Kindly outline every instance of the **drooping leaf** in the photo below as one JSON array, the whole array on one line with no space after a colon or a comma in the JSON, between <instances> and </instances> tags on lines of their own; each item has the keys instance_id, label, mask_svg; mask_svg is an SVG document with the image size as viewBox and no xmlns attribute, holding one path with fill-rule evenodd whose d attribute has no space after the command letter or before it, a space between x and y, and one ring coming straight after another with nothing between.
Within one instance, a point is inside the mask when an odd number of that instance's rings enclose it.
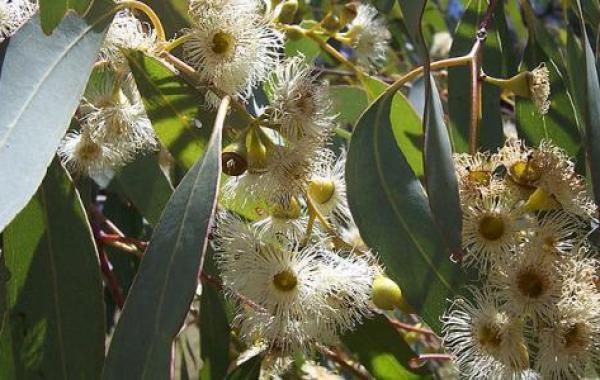
<instances>
[{"instance_id":1,"label":"drooping leaf","mask_svg":"<svg viewBox=\"0 0 600 380\"><path fill-rule=\"evenodd\" d=\"M347 334L342 337L343 342L365 367L373 377L379 380L391 380L430 379L432 376L425 375L423 370L414 370L409 365L409 360L417 356L405 341L403 337L386 321L386 317L382 315L378 315L373 318L365 320L362 325L358 326L354 331Z\"/></svg>"},{"instance_id":2,"label":"drooping leaf","mask_svg":"<svg viewBox=\"0 0 600 380\"><path fill-rule=\"evenodd\" d=\"M201 345L201 353L203 364L200 376L201 380L220 379L225 378L229 364L230 329L225 308L225 301L223 295L218 292L211 284L203 283L202 292L200 313ZM214 260L214 251L209 247L206 254L205 264L202 272L211 275L216 275L217 269Z\"/></svg>"},{"instance_id":3,"label":"drooping leaf","mask_svg":"<svg viewBox=\"0 0 600 380\"><path fill-rule=\"evenodd\" d=\"M173 194L154 232L149 246L144 255L113 337L103 373L103 379L133 378L137 379L156 378L167 378L169 373L172 343L183 322L196 289L198 276L202 266L207 243L207 233L216 205L216 193L221 170L221 137L222 125L215 125L205 153L188 172Z\"/></svg>"},{"instance_id":4,"label":"drooping leaf","mask_svg":"<svg viewBox=\"0 0 600 380\"><path fill-rule=\"evenodd\" d=\"M449 124L452 135L453 146L456 152L468 152L468 138L471 119L471 80L470 67L454 67L448 69L448 102ZM497 87L484 83L481 94L481 119L479 124L480 136L480 145L483 150L495 149L503 144L503 129L500 110L500 91ZM454 35L450 56L460 56L469 53L475 41L475 37L488 6L488 0L471 0L464 14ZM504 17L502 2L497 2L496 16L488 29L487 37L482 49L482 67L487 74L496 77L502 77L506 71L503 67L503 52L497 26L501 22L497 20Z\"/></svg>"},{"instance_id":5,"label":"drooping leaf","mask_svg":"<svg viewBox=\"0 0 600 380\"><path fill-rule=\"evenodd\" d=\"M585 125L585 144L587 151L587 161L589 165L589 172L596 203L600 205L600 100L600 85L594 52L593 53L587 33L583 33L585 73L585 87L581 89L584 95L583 112L583 117Z\"/></svg>"},{"instance_id":6,"label":"drooping leaf","mask_svg":"<svg viewBox=\"0 0 600 380\"><path fill-rule=\"evenodd\" d=\"M125 167L117 174L116 178L119 186L150 224L155 225L157 224L164 208L173 192L173 188L168 179L162 171L159 165L157 156L150 154L139 158Z\"/></svg>"},{"instance_id":7,"label":"drooping leaf","mask_svg":"<svg viewBox=\"0 0 600 380\"><path fill-rule=\"evenodd\" d=\"M458 190L458 184L452 157L452 148L447 128L443 119L444 115L441 102L433 77L429 82L431 86L431 91L427 92L430 97L426 109L428 113L424 148L425 160L425 176L430 206L436 223L443 235L447 245L459 258L462 250L462 214Z\"/></svg>"},{"instance_id":8,"label":"drooping leaf","mask_svg":"<svg viewBox=\"0 0 600 380\"><path fill-rule=\"evenodd\" d=\"M0 197L3 201L0 210L0 231L4 228L27 203L40 184L48 167L76 109L100 47L104 33L111 17L110 4L102 0L98 0L85 20L75 15L69 14L51 36L45 36L41 29L38 18L34 17L8 41L4 57L0 64L0 98L3 104L0 114L0 176L3 180L0 190Z\"/></svg>"},{"instance_id":9,"label":"drooping leaf","mask_svg":"<svg viewBox=\"0 0 600 380\"><path fill-rule=\"evenodd\" d=\"M10 316L0 338L0 372L3 378L42 379L99 378L104 356L104 342L105 338L103 293L96 249L84 209L78 194L59 161L55 159L36 195L4 232L4 257L10 276L8 283L8 311Z\"/></svg>"},{"instance_id":10,"label":"drooping leaf","mask_svg":"<svg viewBox=\"0 0 600 380\"><path fill-rule=\"evenodd\" d=\"M262 356L258 355L246 361L227 375L226 380L257 380L259 379L262 360Z\"/></svg>"},{"instance_id":11,"label":"drooping leaf","mask_svg":"<svg viewBox=\"0 0 600 380\"><path fill-rule=\"evenodd\" d=\"M423 126L425 139L423 146L424 158L425 178L430 208L435 223L439 229L446 244L452 251L458 254L461 250L462 216L458 191L458 186L452 156L452 148L448 131L444 122L444 113L437 89L429 70L430 56L424 38L421 24L415 24L416 30L408 31L418 47L424 67L424 97ZM416 5L409 6L405 2L403 10L412 12L412 16L421 19L427 2L423 1L420 12ZM404 151L402 143L400 148ZM409 23L415 23L414 19Z\"/></svg>"},{"instance_id":12,"label":"drooping leaf","mask_svg":"<svg viewBox=\"0 0 600 380\"><path fill-rule=\"evenodd\" d=\"M157 59L145 55L138 51L130 51L126 54L138 88L142 96L145 108L160 141L170 152L178 163L184 170L188 170L205 150L214 120L214 115L201 107L205 102L204 95L184 80L179 77Z\"/></svg>"},{"instance_id":13,"label":"drooping leaf","mask_svg":"<svg viewBox=\"0 0 600 380\"><path fill-rule=\"evenodd\" d=\"M406 158L395 142L389 117L392 103L391 98L386 96L381 98L364 113L355 129L350 145L346 169L349 205L361 234L368 246L378 253L384 262L390 277L400 285L408 301L433 329L439 332L440 325L439 318L445 307L445 299L452 298L464 281L463 274L458 266L450 261L450 252L444 245L439 232L433 221L425 191L409 165Z\"/></svg>"},{"instance_id":14,"label":"drooping leaf","mask_svg":"<svg viewBox=\"0 0 600 380\"><path fill-rule=\"evenodd\" d=\"M74 9L78 14L82 15L89 9L93 2L93 0L39 0L39 4L41 24L42 29L46 34L50 34L59 24L69 9Z\"/></svg>"}]
</instances>

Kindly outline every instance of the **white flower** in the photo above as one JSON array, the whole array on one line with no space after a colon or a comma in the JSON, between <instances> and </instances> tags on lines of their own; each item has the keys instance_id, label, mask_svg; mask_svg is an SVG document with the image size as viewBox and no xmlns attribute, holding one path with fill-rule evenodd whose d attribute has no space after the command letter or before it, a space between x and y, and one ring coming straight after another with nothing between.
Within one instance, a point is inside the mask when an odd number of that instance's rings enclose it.
<instances>
[{"instance_id":1,"label":"white flower","mask_svg":"<svg viewBox=\"0 0 600 380\"><path fill-rule=\"evenodd\" d=\"M30 19L37 10L37 2L33 2L29 0L0 0L0 44L7 38L11 36L24 24Z\"/></svg>"},{"instance_id":2,"label":"white flower","mask_svg":"<svg viewBox=\"0 0 600 380\"><path fill-rule=\"evenodd\" d=\"M121 49L134 49L152 55L158 52L158 39L156 33L147 23L143 23L138 19L128 10L123 10L117 13L107 33L102 47L100 53L100 59L107 60L117 69L127 69L126 60Z\"/></svg>"},{"instance_id":3,"label":"white flower","mask_svg":"<svg viewBox=\"0 0 600 380\"><path fill-rule=\"evenodd\" d=\"M325 299L326 307L320 312L320 317L314 320L316 330L319 331L325 342L334 343L338 334L353 330L365 316L371 316L370 307L371 290L375 272L367 257L352 255L343 257L330 252L325 258L328 269L324 271L321 284L325 293Z\"/></svg>"},{"instance_id":4,"label":"white flower","mask_svg":"<svg viewBox=\"0 0 600 380\"><path fill-rule=\"evenodd\" d=\"M356 16L350 24L345 36L350 38L350 44L355 50L358 62L365 67L376 66L380 65L385 61L387 49L391 35L386 26L382 17L378 17L378 11L372 5L360 3L357 8L357 12Z\"/></svg>"},{"instance_id":5,"label":"white flower","mask_svg":"<svg viewBox=\"0 0 600 380\"><path fill-rule=\"evenodd\" d=\"M545 115L549 110L551 104L549 100L550 92L550 86L549 71L545 64L546 63L541 63L537 68L532 71L528 77L528 82L531 95L536 108L541 115Z\"/></svg>"},{"instance_id":6,"label":"white flower","mask_svg":"<svg viewBox=\"0 0 600 380\"><path fill-rule=\"evenodd\" d=\"M269 79L268 85L272 92L272 101L271 105L274 111L272 123L284 137L293 141L306 137L311 137L321 140L330 135L334 119L331 115L331 102L326 91L326 87L317 82L316 75L312 73L312 68L304 62L303 57L297 56L288 59L282 64L277 66Z\"/></svg>"},{"instance_id":7,"label":"white flower","mask_svg":"<svg viewBox=\"0 0 600 380\"><path fill-rule=\"evenodd\" d=\"M101 78L88 87L81 109L84 113L83 118L91 129L90 136L99 143L112 145L116 149L132 155L138 152L153 150L159 146L151 123L146 114L142 100L130 74L124 77L116 76L109 73L101 74Z\"/></svg>"},{"instance_id":8,"label":"white flower","mask_svg":"<svg viewBox=\"0 0 600 380\"><path fill-rule=\"evenodd\" d=\"M233 260L223 255L229 255L229 252L218 252L220 266L225 286L235 292L242 294L260 306L260 310L243 310L239 317L246 336L252 340L260 337L271 347L284 352L296 351L304 348L316 336L309 334L308 326L310 321L314 320L324 305L324 295L320 290L322 274L325 269L322 263L318 258L320 250L315 246L309 246L301 249L290 247L282 247L272 244L266 244L257 251L250 251L239 255Z\"/></svg>"},{"instance_id":9,"label":"white flower","mask_svg":"<svg viewBox=\"0 0 600 380\"><path fill-rule=\"evenodd\" d=\"M433 41L430 50L430 54L432 58L439 59L446 58L450 52L453 41L452 35L448 32L438 32L433 35Z\"/></svg>"},{"instance_id":10,"label":"white flower","mask_svg":"<svg viewBox=\"0 0 600 380\"><path fill-rule=\"evenodd\" d=\"M588 304L586 308L564 305L560 310L555 319L541 329L538 335L536 362L535 364L543 379L557 380L566 379L577 379L584 378L586 367L590 365L596 365L600 359L600 314L598 314L598 301L594 304Z\"/></svg>"},{"instance_id":11,"label":"white flower","mask_svg":"<svg viewBox=\"0 0 600 380\"><path fill-rule=\"evenodd\" d=\"M545 259L544 255L541 251L542 247L528 244L515 257L504 265L491 272L489 281L491 286L498 291L498 298L506 302L506 308L512 311L515 315L536 317L542 320L548 320L553 312L562 295L563 274L560 266L556 263ZM534 326L539 321L534 318Z\"/></svg>"},{"instance_id":12,"label":"white flower","mask_svg":"<svg viewBox=\"0 0 600 380\"><path fill-rule=\"evenodd\" d=\"M322 213L327 216L331 214L335 215L339 220L348 220L350 217L350 211L347 202L345 175L346 154L342 150L338 159L332 151L327 151L321 155L321 159L317 162L315 170L312 172L308 186L308 194Z\"/></svg>"},{"instance_id":13,"label":"white flower","mask_svg":"<svg viewBox=\"0 0 600 380\"><path fill-rule=\"evenodd\" d=\"M475 198L497 194L506 191L506 188L501 180L493 175L499 164L497 156L485 153L478 152L474 155L464 153L454 155L454 160L455 168L459 182L459 188L462 201L464 205L473 200L470 198Z\"/></svg>"},{"instance_id":14,"label":"white flower","mask_svg":"<svg viewBox=\"0 0 600 380\"><path fill-rule=\"evenodd\" d=\"M255 225L260 232L261 238L269 240L282 241L300 241L303 237L307 229L308 217L302 213L302 208L297 198L293 197L283 202L276 202L270 205L267 217L255 223Z\"/></svg>"},{"instance_id":15,"label":"white flower","mask_svg":"<svg viewBox=\"0 0 600 380\"><path fill-rule=\"evenodd\" d=\"M468 266L475 265L480 268L486 268L490 265L510 258L513 254L513 250L521 237L524 221L518 211L514 209L512 198L508 195L476 197L463 208L463 245L466 249L466 254L463 263Z\"/></svg>"},{"instance_id":16,"label":"white flower","mask_svg":"<svg viewBox=\"0 0 600 380\"><path fill-rule=\"evenodd\" d=\"M108 169L113 169L123 165L129 157L123 157L119 152L115 151L112 147L96 143L90 136L87 127L80 132L70 132L65 136L58 149L58 155L68 169L75 173L93 176L100 175Z\"/></svg>"},{"instance_id":17,"label":"white flower","mask_svg":"<svg viewBox=\"0 0 600 380\"><path fill-rule=\"evenodd\" d=\"M540 215L539 222L532 230L532 235L530 238L532 246L540 247L540 255L547 255L553 260L565 255L573 255L577 253L577 248L584 244L584 239L585 225L578 219L567 213L560 211L554 211Z\"/></svg>"},{"instance_id":18,"label":"white flower","mask_svg":"<svg viewBox=\"0 0 600 380\"><path fill-rule=\"evenodd\" d=\"M210 1L203 5L192 9L195 22L189 31L189 38L184 44L184 57L187 62L196 69L201 80L206 81L223 91L231 95L248 96L253 87L266 78L267 74L279 61L279 50L282 46L283 40L281 33L268 26L257 11L253 11L246 6L241 6L235 1Z\"/></svg>"},{"instance_id":19,"label":"white flower","mask_svg":"<svg viewBox=\"0 0 600 380\"><path fill-rule=\"evenodd\" d=\"M469 379L513 379L526 378L531 375L527 370L529 366L529 356L523 333L523 326L521 321L502 309L494 296L488 293L475 292L473 304L463 299L455 300L446 314L442 317L443 325L443 344L452 354L463 376Z\"/></svg>"}]
</instances>

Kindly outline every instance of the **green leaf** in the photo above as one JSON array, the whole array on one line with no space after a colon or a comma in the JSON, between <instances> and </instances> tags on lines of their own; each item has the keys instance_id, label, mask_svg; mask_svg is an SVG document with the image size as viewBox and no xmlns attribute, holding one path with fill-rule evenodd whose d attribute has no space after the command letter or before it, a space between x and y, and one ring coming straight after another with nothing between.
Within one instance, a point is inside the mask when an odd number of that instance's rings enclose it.
<instances>
[{"instance_id":1,"label":"green leaf","mask_svg":"<svg viewBox=\"0 0 600 380\"><path fill-rule=\"evenodd\" d=\"M403 14L407 32L412 40L416 45L416 47L419 57L428 59L428 52L423 39L421 27L421 22L427 2L427 0L397 0L400 6Z\"/></svg>"},{"instance_id":2,"label":"green leaf","mask_svg":"<svg viewBox=\"0 0 600 380\"><path fill-rule=\"evenodd\" d=\"M119 186L149 223L153 225L157 224L164 208L168 201L173 191L173 187L159 166L158 157L152 153L139 158L125 167L117 174L116 179Z\"/></svg>"},{"instance_id":3,"label":"green leaf","mask_svg":"<svg viewBox=\"0 0 600 380\"><path fill-rule=\"evenodd\" d=\"M52 33L54 29L58 26L69 9L74 9L78 14L82 15L89 9L93 2L93 0L39 0L40 17L42 30L48 35Z\"/></svg>"},{"instance_id":4,"label":"green leaf","mask_svg":"<svg viewBox=\"0 0 600 380\"><path fill-rule=\"evenodd\" d=\"M462 249L462 213L459 196L457 178L453 162L452 151L448 130L443 119L444 115L441 101L433 77L429 82L432 90L426 92L430 97L426 103L426 109L428 113L424 148L425 156L425 176L429 199L429 203L436 222L451 250L460 257Z\"/></svg>"},{"instance_id":5,"label":"green leaf","mask_svg":"<svg viewBox=\"0 0 600 380\"><path fill-rule=\"evenodd\" d=\"M4 232L4 241L6 266L11 275L8 284L8 306L10 317L0 339L0 371L4 378L43 379L98 378L104 357L104 311L102 282L97 261L97 252L83 206L78 194L59 161L55 159L36 195Z\"/></svg>"},{"instance_id":6,"label":"green leaf","mask_svg":"<svg viewBox=\"0 0 600 380\"><path fill-rule=\"evenodd\" d=\"M260 375L262 359L261 355L258 355L246 361L238 367L231 372L225 379L228 380L258 380Z\"/></svg>"},{"instance_id":7,"label":"green leaf","mask_svg":"<svg viewBox=\"0 0 600 380\"><path fill-rule=\"evenodd\" d=\"M188 172L173 194L154 232L149 246L144 255L113 337L103 373L103 379L123 379L169 378L172 342L183 322L196 289L198 277L207 243L207 233L216 205L216 193L221 171L221 135L222 125L215 125L205 153Z\"/></svg>"},{"instance_id":8,"label":"green leaf","mask_svg":"<svg viewBox=\"0 0 600 380\"><path fill-rule=\"evenodd\" d=\"M584 59L585 65L585 80L583 112L585 127L585 142L587 150L587 161L589 165L591 181L596 203L600 205L600 101L600 84L598 76L598 72L595 63L595 56L590 44L587 33L583 33L583 38L585 53Z\"/></svg>"},{"instance_id":9,"label":"green leaf","mask_svg":"<svg viewBox=\"0 0 600 380\"><path fill-rule=\"evenodd\" d=\"M189 27L191 23L190 17L188 13L188 0L144 0L160 17L163 26L168 37L172 37L178 33L183 29Z\"/></svg>"},{"instance_id":10,"label":"green leaf","mask_svg":"<svg viewBox=\"0 0 600 380\"><path fill-rule=\"evenodd\" d=\"M87 20L69 14L50 37L44 36L36 16L31 20L8 41L4 57L0 64L0 98L3 104L0 114L0 176L4 181L0 189L0 197L3 201L0 210L0 232L27 203L38 188L76 109L97 56L111 13L107 3L98 0Z\"/></svg>"},{"instance_id":11,"label":"green leaf","mask_svg":"<svg viewBox=\"0 0 600 380\"><path fill-rule=\"evenodd\" d=\"M446 299L452 298L465 280L459 266L449 261L450 253L444 246L438 230L433 221L424 189L408 163L406 158L395 142L389 118L392 102L390 96L379 99L364 113L355 130L351 141L346 168L349 204L358 227L366 243L378 253L384 262L390 277L400 285L407 300L433 329L439 332L441 326L439 318L445 307Z\"/></svg>"},{"instance_id":12,"label":"green leaf","mask_svg":"<svg viewBox=\"0 0 600 380\"><path fill-rule=\"evenodd\" d=\"M328 91L333 104L333 113L338 115L337 121L343 124L348 124L353 127L355 125L363 111L368 107L368 100L366 92L362 87L345 85L337 85L335 86L330 86Z\"/></svg>"},{"instance_id":13,"label":"green leaf","mask_svg":"<svg viewBox=\"0 0 600 380\"><path fill-rule=\"evenodd\" d=\"M142 96L145 108L160 141L170 152L181 167L187 171L204 151L211 133L211 128L214 122L214 115L200 108L205 101L203 94L175 74L157 59L147 56L140 52L132 51L125 52L138 88Z\"/></svg>"},{"instance_id":14,"label":"green leaf","mask_svg":"<svg viewBox=\"0 0 600 380\"><path fill-rule=\"evenodd\" d=\"M455 67L448 69L448 104L449 124L452 136L454 150L458 152L468 152L468 137L471 120L471 76L469 67ZM480 145L484 150L497 148L503 144L503 129L500 110L500 89L484 82L481 97L482 110L480 124ZM461 56L469 53L474 43L479 26L489 3L485 0L471 0L461 20L454 36L450 56ZM482 48L482 67L487 74L496 77L504 76L505 71L503 67L503 53L497 28L499 23L498 19L504 17L502 1L497 2L496 16L488 29L488 36Z\"/></svg>"},{"instance_id":15,"label":"green leaf","mask_svg":"<svg viewBox=\"0 0 600 380\"><path fill-rule=\"evenodd\" d=\"M373 377L379 380L394 380L429 379L432 377L422 374L423 371L416 371L409 367L409 359L416 357L416 355L408 345L400 334L391 326L383 315L378 315L371 319L367 319L353 331L341 337L343 342L365 367Z\"/></svg>"},{"instance_id":16,"label":"green leaf","mask_svg":"<svg viewBox=\"0 0 600 380\"><path fill-rule=\"evenodd\" d=\"M428 192L430 209L437 227L439 228L446 243L453 253L461 252L462 216L458 191L458 185L452 157L452 149L448 132L443 119L444 115L442 105L433 79L430 74L429 66L430 62L429 53L423 35L422 26L419 22L423 16L427 1L414 1L409 4L401 0L400 3L405 13L409 12L407 16L418 20L407 20L407 25L412 38L416 43L424 64L425 98L423 116L423 128L425 132L424 153L425 180ZM399 145L403 151L403 144Z\"/></svg>"},{"instance_id":17,"label":"green leaf","mask_svg":"<svg viewBox=\"0 0 600 380\"><path fill-rule=\"evenodd\" d=\"M541 62L545 62L550 74L551 92L550 99L551 103L549 112L544 116L539 115L531 99L516 97L516 119L518 134L531 146L537 146L542 139L549 139L558 144L573 158L583 153L579 129L573 101L567 90L568 85L555 61L550 58L535 39L537 35L531 34L525 51L523 61L521 65L523 69L534 70Z\"/></svg>"},{"instance_id":18,"label":"green leaf","mask_svg":"<svg viewBox=\"0 0 600 380\"><path fill-rule=\"evenodd\" d=\"M423 150L423 129L421 119L410 102L401 92L397 92L393 98L390 116L390 119L395 139L406 158L411 168L417 177L422 177L424 174L422 148ZM369 77L366 82L370 90L375 96L379 96L388 86L384 83L374 78ZM363 108L360 113L364 112Z\"/></svg>"},{"instance_id":19,"label":"green leaf","mask_svg":"<svg viewBox=\"0 0 600 380\"><path fill-rule=\"evenodd\" d=\"M203 287L201 302L201 350L203 361L203 365L200 378L208 380L213 379L222 379L226 375L229 363L229 327L221 298L214 288L209 285Z\"/></svg>"},{"instance_id":20,"label":"green leaf","mask_svg":"<svg viewBox=\"0 0 600 380\"><path fill-rule=\"evenodd\" d=\"M321 48L318 43L314 41L310 38L305 36L296 39L288 38L286 39L285 48L285 53L286 57L291 57L299 55L303 55L306 62L311 63L318 57L321 52ZM306 29L309 29L317 24L317 22L312 20L303 20L299 26Z\"/></svg>"}]
</instances>

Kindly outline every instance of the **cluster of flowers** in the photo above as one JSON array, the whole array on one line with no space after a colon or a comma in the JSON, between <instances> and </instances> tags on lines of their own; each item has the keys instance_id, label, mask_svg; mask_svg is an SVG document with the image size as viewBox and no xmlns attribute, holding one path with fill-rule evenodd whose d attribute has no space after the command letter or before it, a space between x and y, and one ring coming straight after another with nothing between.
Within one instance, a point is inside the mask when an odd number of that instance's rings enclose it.
<instances>
[{"instance_id":1,"label":"cluster of flowers","mask_svg":"<svg viewBox=\"0 0 600 380\"><path fill-rule=\"evenodd\" d=\"M527 147L519 140L510 140L495 154L456 155L456 163L464 220L463 230L464 266L478 270L482 286L470 289L470 297L456 299L444 316L444 345L453 354L462 373L468 378L553 379L583 378L587 366L597 365L600 356L600 295L598 279L598 261L593 257L596 250L589 240L592 223L597 214L597 208L588 196L585 181L576 172L573 163L562 150L544 140L537 149Z\"/></svg>"},{"instance_id":2,"label":"cluster of flowers","mask_svg":"<svg viewBox=\"0 0 600 380\"><path fill-rule=\"evenodd\" d=\"M97 176L105 174L130 162L137 154L158 149L158 143L154 131L145 111L143 103L122 49L133 49L152 54L157 51L158 43L156 35L149 25L141 22L128 10L122 10L117 13L102 46L94 72L87 87L78 112L80 129L67 133L58 150L58 154L69 169L76 173Z\"/></svg>"},{"instance_id":3,"label":"cluster of flowers","mask_svg":"<svg viewBox=\"0 0 600 380\"><path fill-rule=\"evenodd\" d=\"M27 22L38 9L37 1L25 0L0 0L0 44L7 38L14 34L21 26Z\"/></svg>"}]
</instances>

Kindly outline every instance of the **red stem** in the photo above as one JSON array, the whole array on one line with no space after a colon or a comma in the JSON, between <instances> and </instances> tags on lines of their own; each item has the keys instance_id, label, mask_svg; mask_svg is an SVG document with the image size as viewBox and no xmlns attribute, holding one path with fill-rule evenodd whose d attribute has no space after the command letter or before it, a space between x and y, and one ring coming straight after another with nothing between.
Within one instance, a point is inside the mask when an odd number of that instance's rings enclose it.
<instances>
[{"instance_id":1,"label":"red stem","mask_svg":"<svg viewBox=\"0 0 600 380\"><path fill-rule=\"evenodd\" d=\"M394 327L400 329L415 332L426 335L436 335L434 334L436 333L429 329L417 327L413 325L399 321L394 319L388 318L389 323Z\"/></svg>"}]
</instances>

